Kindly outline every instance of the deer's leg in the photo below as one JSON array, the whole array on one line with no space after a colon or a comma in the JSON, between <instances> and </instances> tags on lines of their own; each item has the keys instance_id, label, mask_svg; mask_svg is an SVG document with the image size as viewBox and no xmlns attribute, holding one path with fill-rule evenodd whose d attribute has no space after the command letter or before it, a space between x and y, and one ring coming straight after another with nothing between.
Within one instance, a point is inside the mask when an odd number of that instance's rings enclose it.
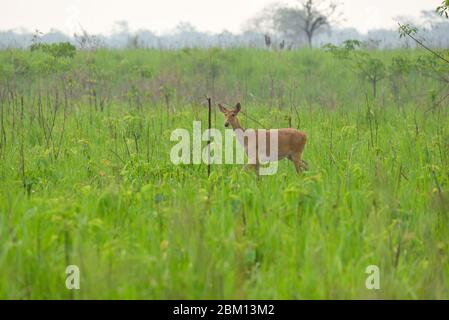
<instances>
[{"instance_id":1,"label":"deer's leg","mask_svg":"<svg viewBox=\"0 0 449 320\"><path fill-rule=\"evenodd\" d=\"M301 173L303 170L307 170L307 169L304 165L302 160L301 159L301 154L299 153L295 155L288 158L294 163L297 173Z\"/></svg>"},{"instance_id":2,"label":"deer's leg","mask_svg":"<svg viewBox=\"0 0 449 320\"><path fill-rule=\"evenodd\" d=\"M301 163L304 170L307 171L309 170L309 165L306 161L301 159Z\"/></svg>"}]
</instances>

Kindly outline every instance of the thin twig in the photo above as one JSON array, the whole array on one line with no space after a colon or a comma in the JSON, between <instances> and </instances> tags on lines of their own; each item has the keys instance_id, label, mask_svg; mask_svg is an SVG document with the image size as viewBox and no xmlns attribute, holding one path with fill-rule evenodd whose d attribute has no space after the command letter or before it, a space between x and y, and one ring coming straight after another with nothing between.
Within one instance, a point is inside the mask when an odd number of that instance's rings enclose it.
<instances>
[{"instance_id":1,"label":"thin twig","mask_svg":"<svg viewBox=\"0 0 449 320\"><path fill-rule=\"evenodd\" d=\"M448 96L449 98L449 93L448 93L444 96L430 108L425 111L425 113L427 113L434 109L436 109Z\"/></svg>"},{"instance_id":2,"label":"thin twig","mask_svg":"<svg viewBox=\"0 0 449 320\"><path fill-rule=\"evenodd\" d=\"M421 41L413 36L411 33L406 31L404 27L405 26L400 23L398 23L399 27L403 30L406 35L408 36L425 49L427 50L439 58L447 63L449 63L449 61L438 53L427 46Z\"/></svg>"},{"instance_id":3,"label":"thin twig","mask_svg":"<svg viewBox=\"0 0 449 320\"><path fill-rule=\"evenodd\" d=\"M211 170L210 148L211 138L211 98L206 95L206 97L208 104L208 139L207 143L208 153L208 160L207 169L208 177L210 176Z\"/></svg>"},{"instance_id":4,"label":"thin twig","mask_svg":"<svg viewBox=\"0 0 449 320\"><path fill-rule=\"evenodd\" d=\"M247 113L243 111L239 111L242 113L251 120L253 121L264 128L265 129L267 129L267 127L252 117L247 114Z\"/></svg>"}]
</instances>

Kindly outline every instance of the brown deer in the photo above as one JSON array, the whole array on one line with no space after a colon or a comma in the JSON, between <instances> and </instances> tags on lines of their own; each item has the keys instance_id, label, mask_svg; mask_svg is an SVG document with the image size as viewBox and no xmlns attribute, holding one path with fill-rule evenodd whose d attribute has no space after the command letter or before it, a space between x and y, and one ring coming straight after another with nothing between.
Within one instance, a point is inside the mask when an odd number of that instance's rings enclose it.
<instances>
[{"instance_id":1,"label":"brown deer","mask_svg":"<svg viewBox=\"0 0 449 320\"><path fill-rule=\"evenodd\" d=\"M307 138L305 133L292 128L274 129L267 130L263 129L258 129L254 130L255 142L255 157L250 155L248 151L248 139L248 135L245 135L245 131L252 129L243 129L237 117L237 116L241 109L240 103L237 103L234 109L232 110L226 108L218 103L219 109L225 116L224 127L228 127L231 125L236 135L237 140L242 144L248 157L253 159L254 164L249 164L248 166L253 167L259 176L260 163L259 158L261 149L265 149L265 153L268 157L268 161L277 161L286 158L293 162L298 173L308 169L308 164L300 158L304 149ZM277 151L275 154L271 154L270 149L270 136L276 132L277 134ZM264 136L266 138L262 140L265 146L259 146L260 138Z\"/></svg>"}]
</instances>

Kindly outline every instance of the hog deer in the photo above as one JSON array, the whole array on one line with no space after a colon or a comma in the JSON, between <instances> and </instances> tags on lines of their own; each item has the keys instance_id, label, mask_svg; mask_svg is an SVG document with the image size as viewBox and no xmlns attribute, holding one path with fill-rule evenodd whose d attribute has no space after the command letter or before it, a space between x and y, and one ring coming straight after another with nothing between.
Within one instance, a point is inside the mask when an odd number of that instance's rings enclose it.
<instances>
[{"instance_id":1,"label":"hog deer","mask_svg":"<svg viewBox=\"0 0 449 320\"><path fill-rule=\"evenodd\" d=\"M260 160L259 159L259 151L264 148L268 161L277 161L286 158L293 162L298 173L308 169L308 164L301 159L307 138L305 133L292 128L272 129L268 130L262 129L257 129L253 131L255 136L255 157L248 152L248 139L248 135L245 134L246 129L242 128L237 116L241 109L240 103L237 103L234 109L231 110L226 108L220 104L218 104L219 109L224 115L224 126L229 127L231 125L235 133L237 140L243 146L248 158L252 158L254 164L249 164L248 166L253 167L256 171L257 175L259 175ZM277 153L276 151L271 154L270 147L270 138L272 133L277 133ZM266 137L262 140L263 146L260 145L260 137Z\"/></svg>"}]
</instances>

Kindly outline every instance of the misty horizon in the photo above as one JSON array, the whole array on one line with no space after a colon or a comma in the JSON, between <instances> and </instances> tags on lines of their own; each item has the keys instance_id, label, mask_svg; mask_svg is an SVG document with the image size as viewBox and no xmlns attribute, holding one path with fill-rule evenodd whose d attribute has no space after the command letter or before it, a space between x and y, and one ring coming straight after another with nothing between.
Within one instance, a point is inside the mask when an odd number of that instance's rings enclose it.
<instances>
[{"instance_id":1,"label":"misty horizon","mask_svg":"<svg viewBox=\"0 0 449 320\"><path fill-rule=\"evenodd\" d=\"M187 2L176 0L167 0L162 3L152 4L151 1L129 0L124 7L120 2L74 0L66 1L44 0L37 3L20 0L3 4L3 12L0 27L0 31L31 32L38 30L47 33L56 30L67 35L82 32L82 28L92 34L111 35L117 31L117 22L127 21L130 32L138 32L142 30L148 30L159 36L173 33L180 23L188 23L201 33L218 34L226 31L235 34L241 34L245 32L247 22L267 7L276 4L292 7L297 5L301 2L297 0L274 1L270 0L248 1L229 0L225 3L205 0L195 0ZM397 0L393 2L386 0L367 0L363 1L351 0L343 0L336 2L342 14L337 27L342 28L353 28L362 34L366 34L369 30L384 29L390 30L395 29L398 17L403 17L417 23L422 23L421 12L426 11L432 11L439 4L440 0L420 1Z\"/></svg>"},{"instance_id":2,"label":"misty horizon","mask_svg":"<svg viewBox=\"0 0 449 320\"><path fill-rule=\"evenodd\" d=\"M121 6L118 14L115 2L107 10L100 6L103 0L91 3L81 0L59 2L53 6L46 5L54 0L44 0L40 6L33 8L34 4L26 4L21 0L14 3L6 4L5 15L0 22L0 48L29 46L36 35L43 42L55 42L66 41L76 44L77 38L84 34L96 38L103 47L181 48L188 47L239 47L243 46L256 47L263 47L262 37L265 33L271 35L275 42L286 41L293 48L304 47L304 39L297 37L293 40L278 32L261 26L256 20L277 6L291 7L297 5L300 1L250 1L238 6L238 10L227 19L222 19L229 11L236 0L231 0L225 4L221 3L223 14L218 15L214 12L209 12L210 3L202 0L188 1L189 7L176 0L169 0L164 5L149 4L136 0L128 1L135 5ZM354 39L371 42L382 48L391 48L415 45L404 40L400 41L397 30L398 22L418 25L429 44L436 47L449 47L449 24L433 13L440 0L433 0L426 3L419 1L396 1L392 4L385 0L377 1L368 0L364 1L346 0L338 3L339 17L314 37L314 45L321 46L327 43L338 44L348 39ZM143 22L142 16L153 16L160 12L160 18ZM47 10L39 16L39 11L46 7L52 7L51 13ZM203 23L201 12L209 18L207 25ZM146 13L135 15L139 8ZM184 8L186 12L180 16L180 11ZM173 4L173 8L168 8L167 3ZM388 13L381 10L388 7ZM406 8L401 3L407 3ZM203 5L201 11L198 5ZM47 19L42 18L47 15Z\"/></svg>"}]
</instances>

